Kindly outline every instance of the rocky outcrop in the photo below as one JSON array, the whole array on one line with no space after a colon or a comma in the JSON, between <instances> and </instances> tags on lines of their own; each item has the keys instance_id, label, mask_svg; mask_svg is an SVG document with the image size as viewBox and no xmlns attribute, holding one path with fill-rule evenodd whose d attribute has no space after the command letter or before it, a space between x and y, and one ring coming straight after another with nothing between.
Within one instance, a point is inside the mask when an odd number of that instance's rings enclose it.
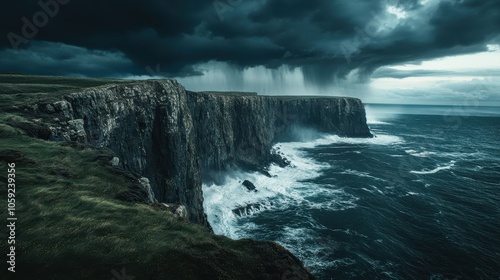
<instances>
[{"instance_id":1,"label":"rocky outcrop","mask_svg":"<svg viewBox=\"0 0 500 280\"><path fill-rule=\"evenodd\" d=\"M155 196L148 195L148 201L183 204L187 210L189 220L209 227L203 207L200 170L196 151L195 132L187 102L185 89L173 79L163 81L136 82L123 85L115 85L92 88L69 94L63 100L56 102L50 106L37 104L43 113L51 114L57 117L58 122L51 126L52 140L67 141L75 141L97 147L107 147L113 151L116 157L113 164L147 178Z\"/></svg>"},{"instance_id":2,"label":"rocky outcrop","mask_svg":"<svg viewBox=\"0 0 500 280\"><path fill-rule=\"evenodd\" d=\"M247 180L246 180L241 184L246 187L248 191L256 191L256 189L255 185L251 182Z\"/></svg>"},{"instance_id":3,"label":"rocky outcrop","mask_svg":"<svg viewBox=\"0 0 500 280\"><path fill-rule=\"evenodd\" d=\"M106 147L112 150L116 159L111 160L112 164L145 177L148 181L142 180L145 189L152 189L154 196L149 192L147 201L163 203L171 203L184 206L190 221L210 227L203 211L202 172L221 171L234 167L258 170L271 162L279 162L280 166L290 163L275 152L271 152L272 145L278 141L295 140L301 137L306 128L310 131L332 133L352 137L370 137L363 105L358 98L270 97L241 93L202 93L188 92L176 80L153 80L92 88L69 94L62 100L48 104L35 104L31 109L49 115L54 121L50 126L50 140L75 141L97 147Z\"/></svg>"},{"instance_id":4,"label":"rocky outcrop","mask_svg":"<svg viewBox=\"0 0 500 280\"><path fill-rule=\"evenodd\" d=\"M237 216L241 217L254 214L255 213L259 212L265 209L269 209L273 204L269 202L267 203L253 203L241 206L238 207L232 210L233 214Z\"/></svg>"},{"instance_id":5,"label":"rocky outcrop","mask_svg":"<svg viewBox=\"0 0 500 280\"><path fill-rule=\"evenodd\" d=\"M162 210L171 212L175 216L180 219L186 221L190 220L189 219L187 208L183 205L170 203L156 203L152 205L154 208Z\"/></svg>"}]
</instances>

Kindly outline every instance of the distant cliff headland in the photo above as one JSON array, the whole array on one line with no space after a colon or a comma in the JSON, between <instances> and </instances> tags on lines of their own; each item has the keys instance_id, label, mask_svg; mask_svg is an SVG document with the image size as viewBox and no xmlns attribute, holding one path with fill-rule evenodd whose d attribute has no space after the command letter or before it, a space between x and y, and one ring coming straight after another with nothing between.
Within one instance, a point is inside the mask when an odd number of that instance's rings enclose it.
<instances>
[{"instance_id":1,"label":"distant cliff headland","mask_svg":"<svg viewBox=\"0 0 500 280\"><path fill-rule=\"evenodd\" d=\"M33 224L20 224L25 232L26 243L19 261L25 266L46 274L53 272L57 280L74 274L66 269L58 270L55 263L44 264L43 258L29 252L40 249L43 257L71 261L70 267L80 267L84 264L99 265L98 269L84 268L91 277L103 272L106 278L112 278L109 267L127 265L139 279L153 279L179 269L178 279L280 279L288 274L301 279L313 278L296 258L280 246L272 242L234 241L209 233L210 227L203 209L202 180L217 180L217 174L236 168L265 172L270 163L286 164L286 160L272 150L273 143L298 139L303 128L349 137L371 137L366 121L364 106L359 99L334 97L286 97L260 96L250 93L190 92L174 80L126 81L53 78L11 75L2 75L0 133L3 142L0 151L0 161L18 161L20 178L33 186L24 193L21 189L19 200L48 213L31 211ZM68 221L76 231L93 241L88 245L71 246L76 235L66 228L56 231ZM56 248L33 249L52 235L69 258L61 258ZM146 260L134 262L135 253L120 247L134 247L138 244L153 253ZM98 229L80 228L89 226L86 216L95 219ZM71 210L64 212L49 209L70 209L69 201L73 201L78 212ZM179 244L163 244L162 238L175 238ZM85 211L85 204L91 201L95 203L93 212ZM140 273L141 266L148 266L164 266ZM151 244L135 240L141 236L151 238ZM102 253L101 249L114 256L116 265ZM37 180L36 175L21 176L34 171L40 173ZM170 227L158 228L163 219ZM135 228L133 221L143 224L141 229ZM101 229L99 224L110 224L109 228ZM100 237L104 248L96 247ZM78 258L71 259L72 252L78 252ZM75 185L90 180L79 189ZM106 240L118 236L123 240ZM128 235L120 226L131 230ZM51 185L61 184L61 190ZM53 224L50 228L40 223ZM46 163L49 157L53 163Z\"/></svg>"}]
</instances>

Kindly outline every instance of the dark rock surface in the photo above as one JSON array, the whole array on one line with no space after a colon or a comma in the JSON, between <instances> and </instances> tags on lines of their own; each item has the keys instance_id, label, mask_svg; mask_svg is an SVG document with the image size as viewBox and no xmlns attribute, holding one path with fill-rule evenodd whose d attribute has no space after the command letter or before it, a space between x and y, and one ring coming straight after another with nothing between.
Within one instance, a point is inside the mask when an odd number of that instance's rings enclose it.
<instances>
[{"instance_id":1,"label":"dark rock surface","mask_svg":"<svg viewBox=\"0 0 500 280\"><path fill-rule=\"evenodd\" d=\"M355 137L371 137L366 121L364 107L360 100L355 98L276 97L258 96L254 94L206 93L187 92L176 80L152 80L148 81L96 87L75 92L52 104L33 104L32 110L48 114L53 121L45 130L43 137L58 141L73 141L98 148L105 147L110 149L119 160L115 162L118 166L148 179L154 196L148 200L163 203L173 203L185 206L190 221L209 227L203 208L202 175L238 168L255 170L265 172L265 166L272 162L285 166L291 163L276 152L271 152L272 145L278 141L297 140L305 127L321 133L335 133L342 136ZM31 129L41 135L41 128ZM144 196L142 189L140 197Z\"/></svg>"},{"instance_id":2,"label":"dark rock surface","mask_svg":"<svg viewBox=\"0 0 500 280\"><path fill-rule=\"evenodd\" d=\"M53 107L61 120L58 125L51 126L52 140L75 141L97 147L108 147L119 160L118 166L126 170L139 174L148 179L157 201L167 203L176 203L185 206L189 215L189 220L209 227L203 208L203 199L201 187L201 178L192 119L187 103L185 91L182 85L173 80L163 80L132 83L124 85L110 85L83 90L67 95L64 100L56 102Z\"/></svg>"},{"instance_id":3,"label":"dark rock surface","mask_svg":"<svg viewBox=\"0 0 500 280\"><path fill-rule=\"evenodd\" d=\"M279 166L283 168L290 165L291 163L288 159L281 154L278 150L272 149L271 152L271 161L275 163Z\"/></svg>"},{"instance_id":4,"label":"dark rock surface","mask_svg":"<svg viewBox=\"0 0 500 280\"><path fill-rule=\"evenodd\" d=\"M264 209L269 209L270 206L272 206L272 203L265 204L261 203L251 203L253 204L249 204L242 206L238 207L232 210L233 213L237 216L243 216L250 215L256 212L258 212Z\"/></svg>"},{"instance_id":5,"label":"dark rock surface","mask_svg":"<svg viewBox=\"0 0 500 280\"><path fill-rule=\"evenodd\" d=\"M255 185L251 182L247 180L246 180L241 184L246 187L248 191L252 191L256 190L256 189Z\"/></svg>"},{"instance_id":6,"label":"dark rock surface","mask_svg":"<svg viewBox=\"0 0 500 280\"><path fill-rule=\"evenodd\" d=\"M277 97L233 94L187 92L188 96L187 100L192 114L197 137L197 147L202 169L226 170L236 166L258 170L274 161L281 165L286 166L286 161L280 160L270 151L273 144L279 141L300 140L303 127L321 133L332 133L348 137L372 137L366 122L364 106L359 99L353 98Z\"/></svg>"}]
</instances>

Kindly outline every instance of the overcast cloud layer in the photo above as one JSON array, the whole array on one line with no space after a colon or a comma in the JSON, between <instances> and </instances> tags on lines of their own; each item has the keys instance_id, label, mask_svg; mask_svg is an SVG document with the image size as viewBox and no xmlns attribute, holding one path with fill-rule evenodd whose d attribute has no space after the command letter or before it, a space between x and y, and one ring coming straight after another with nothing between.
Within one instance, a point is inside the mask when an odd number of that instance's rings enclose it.
<instances>
[{"instance_id":1,"label":"overcast cloud layer","mask_svg":"<svg viewBox=\"0 0 500 280\"><path fill-rule=\"evenodd\" d=\"M154 0L133 1L127 0L59 0L59 9L29 38L23 35L23 16L32 23L43 23L44 17L32 17L43 10L38 1L3 1L0 21L0 70L28 73L102 77L153 76L189 77L203 74L199 66L220 61L232 68L240 70L259 67L266 69L300 68L305 82L320 87L339 82L354 73L359 81L365 81L380 67L428 60L441 57L487 51L487 45L500 43L500 0L401 0L363 1L341 0L332 1L310 0L306 1L292 0L224 0L220 1ZM377 72L377 77L409 75L413 73L394 73L389 70ZM40 0L45 4L57 0ZM420 71L417 75L428 75Z\"/></svg>"}]
</instances>

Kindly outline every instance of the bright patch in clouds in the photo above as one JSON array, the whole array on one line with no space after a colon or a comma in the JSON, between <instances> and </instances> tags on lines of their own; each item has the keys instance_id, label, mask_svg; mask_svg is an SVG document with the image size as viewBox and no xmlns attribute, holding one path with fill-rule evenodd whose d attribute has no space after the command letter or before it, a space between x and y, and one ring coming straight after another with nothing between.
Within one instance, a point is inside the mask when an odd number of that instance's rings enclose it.
<instances>
[{"instance_id":1,"label":"bright patch in clouds","mask_svg":"<svg viewBox=\"0 0 500 280\"><path fill-rule=\"evenodd\" d=\"M420 64L408 64L390 67L390 68L398 70L440 70L457 71L475 69L489 70L490 69L500 69L500 49L499 45L488 45L488 51L474 54L446 57L429 61L425 61Z\"/></svg>"},{"instance_id":2,"label":"bright patch in clouds","mask_svg":"<svg viewBox=\"0 0 500 280\"><path fill-rule=\"evenodd\" d=\"M387 12L392 14L396 15L398 19L403 19L409 16L408 15L402 8L395 7L397 6L388 6L387 8Z\"/></svg>"},{"instance_id":3,"label":"bright patch in clouds","mask_svg":"<svg viewBox=\"0 0 500 280\"><path fill-rule=\"evenodd\" d=\"M488 51L493 51L491 52L500 51L500 45L496 44L497 45L491 44L489 45L487 45Z\"/></svg>"},{"instance_id":4,"label":"bright patch in clouds","mask_svg":"<svg viewBox=\"0 0 500 280\"><path fill-rule=\"evenodd\" d=\"M403 103L426 104L456 104L465 98L475 98L478 104L496 106L500 105L500 45L487 45L487 51L475 54L446 57L422 62L418 64L409 64L390 66L380 68L378 78L374 78L371 83L372 94L366 102L381 103Z\"/></svg>"}]
</instances>

